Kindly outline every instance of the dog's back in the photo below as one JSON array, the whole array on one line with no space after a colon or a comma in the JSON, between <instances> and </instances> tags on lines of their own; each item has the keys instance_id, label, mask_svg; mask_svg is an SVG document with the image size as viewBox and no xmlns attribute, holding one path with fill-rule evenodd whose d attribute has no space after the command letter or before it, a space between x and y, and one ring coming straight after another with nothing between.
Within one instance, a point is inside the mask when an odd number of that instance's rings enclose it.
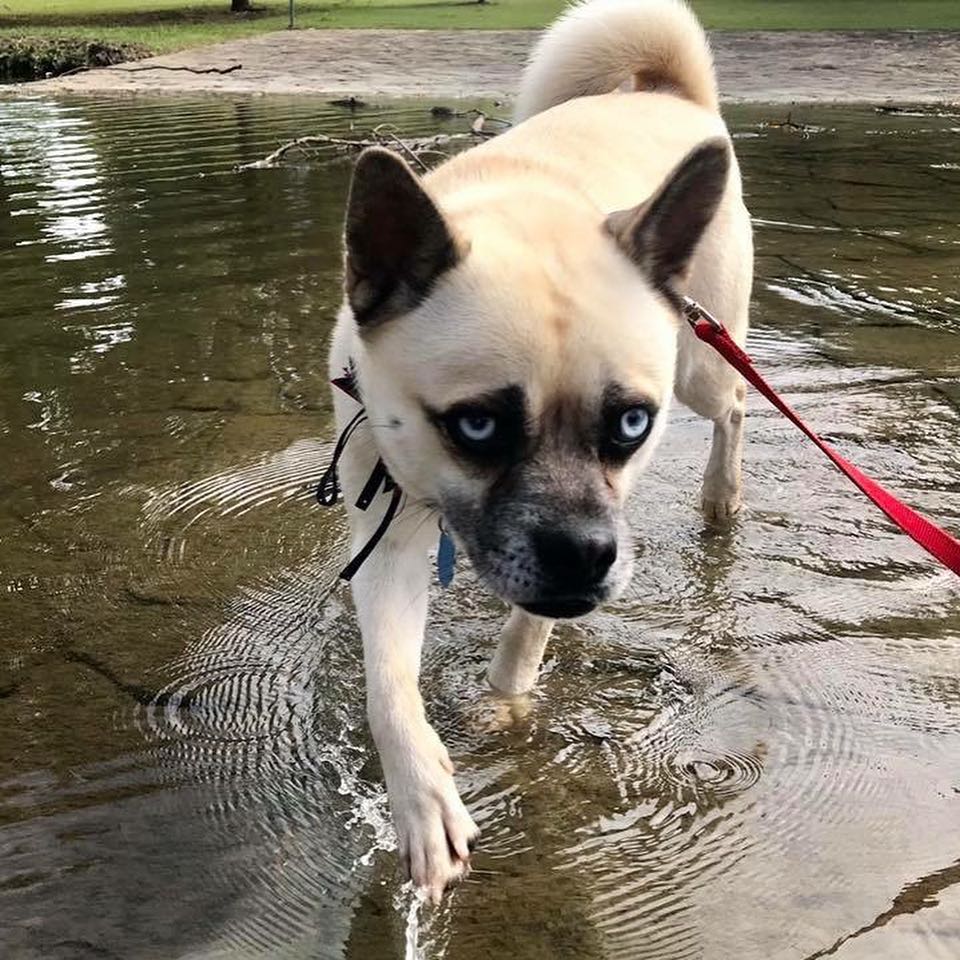
<instances>
[{"instance_id":1,"label":"dog's back","mask_svg":"<svg viewBox=\"0 0 960 960\"><path fill-rule=\"evenodd\" d=\"M573 184L603 214L631 206L652 193L684 155L704 140L728 134L718 109L718 91L708 42L698 20L682 0L585 0L571 8L538 40L524 74L515 110L517 123L512 130L443 164L425 177L430 189L443 203L458 205L466 186L475 188L471 202L493 205L511 184L520 198L552 183L568 191ZM739 176L734 162L725 209L739 201ZM476 197L475 187L482 182L488 195ZM524 204L529 216L535 216L535 205Z\"/></svg>"},{"instance_id":2,"label":"dog's back","mask_svg":"<svg viewBox=\"0 0 960 960\"><path fill-rule=\"evenodd\" d=\"M718 91L708 42L698 21L682 0L587 0L571 8L538 42L525 71L515 113L519 121L574 98L607 93L625 85L628 90L672 92L715 113L718 108Z\"/></svg>"},{"instance_id":3,"label":"dog's back","mask_svg":"<svg viewBox=\"0 0 960 960\"><path fill-rule=\"evenodd\" d=\"M686 154L708 139L729 136L718 108L718 90L707 39L695 16L682 0L587 0L573 7L544 34L534 49L522 81L516 109L518 123L506 133L457 156L427 175L424 182L454 220L466 209L476 230L479 220L493 220L499 211L521 211L526 222L555 220L542 228L542 235L570 237L572 230L559 219L572 203L586 201L598 222L611 212L630 208L651 196ZM744 313L750 274L750 221L742 203L739 170L732 161L725 196L697 251L689 276L691 294L705 295L712 306L730 318Z\"/></svg>"}]
</instances>

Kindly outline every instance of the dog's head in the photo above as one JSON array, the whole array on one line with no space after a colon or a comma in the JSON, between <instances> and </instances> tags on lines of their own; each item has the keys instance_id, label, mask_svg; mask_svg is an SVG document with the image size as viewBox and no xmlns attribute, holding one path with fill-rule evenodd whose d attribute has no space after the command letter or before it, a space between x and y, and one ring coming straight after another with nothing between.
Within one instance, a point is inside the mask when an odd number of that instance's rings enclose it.
<instances>
[{"instance_id":1,"label":"dog's head","mask_svg":"<svg viewBox=\"0 0 960 960\"><path fill-rule=\"evenodd\" d=\"M678 317L665 293L686 267L723 194L729 167L729 145L718 139L704 144L687 157L652 198L634 209L604 217L573 191L557 191L528 202L521 179L513 191L496 193L479 178L444 194L443 210L401 158L385 150L368 150L357 160L346 222L346 290L359 335L357 365L364 401L380 454L407 496L436 508L470 557L479 576L501 597L543 617L577 617L618 593L630 577L633 550L622 510L633 476L648 461L663 429L674 377Z\"/></svg>"}]
</instances>

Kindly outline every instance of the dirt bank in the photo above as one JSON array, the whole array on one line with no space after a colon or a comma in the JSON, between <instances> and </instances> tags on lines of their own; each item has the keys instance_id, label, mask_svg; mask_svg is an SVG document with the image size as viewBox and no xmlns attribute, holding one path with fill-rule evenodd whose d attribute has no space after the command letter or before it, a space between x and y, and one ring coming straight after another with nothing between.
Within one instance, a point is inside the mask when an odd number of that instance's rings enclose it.
<instances>
[{"instance_id":1,"label":"dirt bank","mask_svg":"<svg viewBox=\"0 0 960 960\"><path fill-rule=\"evenodd\" d=\"M525 31L477 31L307 30L274 34L185 51L145 61L40 82L11 89L41 92L297 93L451 97L509 97L516 91L524 58L537 34ZM728 101L789 102L956 102L960 97L960 32L725 32L712 35L723 98ZM241 68L225 74L201 74L149 67L228 68L239 64Z\"/></svg>"}]
</instances>

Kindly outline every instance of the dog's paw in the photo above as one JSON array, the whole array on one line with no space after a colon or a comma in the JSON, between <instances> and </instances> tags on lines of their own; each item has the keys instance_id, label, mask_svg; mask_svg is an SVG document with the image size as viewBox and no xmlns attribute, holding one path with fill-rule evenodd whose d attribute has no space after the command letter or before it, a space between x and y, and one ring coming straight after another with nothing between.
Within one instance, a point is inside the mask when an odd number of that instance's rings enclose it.
<instances>
[{"instance_id":1,"label":"dog's paw","mask_svg":"<svg viewBox=\"0 0 960 960\"><path fill-rule=\"evenodd\" d=\"M729 522L738 512L741 505L740 495L727 499L715 500L704 497L701 502L702 513L707 521L713 523L722 523Z\"/></svg>"},{"instance_id":2,"label":"dog's paw","mask_svg":"<svg viewBox=\"0 0 960 960\"><path fill-rule=\"evenodd\" d=\"M458 794L452 775L452 766L445 750L438 740L439 750L411 758L412 762L404 769L388 773L388 792L393 816L402 868L417 888L423 890L435 904L440 902L445 889L465 878L469 872L471 851L479 832Z\"/></svg>"},{"instance_id":3,"label":"dog's paw","mask_svg":"<svg viewBox=\"0 0 960 960\"><path fill-rule=\"evenodd\" d=\"M496 734L513 729L526 722L533 711L533 701L528 695L506 696L492 689L488 696L479 699L467 708L467 716L471 730L486 735Z\"/></svg>"},{"instance_id":4,"label":"dog's paw","mask_svg":"<svg viewBox=\"0 0 960 960\"><path fill-rule=\"evenodd\" d=\"M741 505L741 491L739 487L722 489L709 487L705 484L701 500L701 508L706 521L713 523L724 523L729 521L739 512Z\"/></svg>"}]
</instances>

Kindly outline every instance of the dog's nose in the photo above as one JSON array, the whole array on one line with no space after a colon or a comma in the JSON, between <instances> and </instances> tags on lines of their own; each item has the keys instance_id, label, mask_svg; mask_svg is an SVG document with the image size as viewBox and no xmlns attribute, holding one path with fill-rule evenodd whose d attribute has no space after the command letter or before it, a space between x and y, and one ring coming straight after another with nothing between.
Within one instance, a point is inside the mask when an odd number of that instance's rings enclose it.
<instances>
[{"instance_id":1,"label":"dog's nose","mask_svg":"<svg viewBox=\"0 0 960 960\"><path fill-rule=\"evenodd\" d=\"M581 531L558 528L541 528L533 532L534 549L542 572L557 593L577 593L595 586L601 582L617 558L617 541L611 533L595 530Z\"/></svg>"}]
</instances>

